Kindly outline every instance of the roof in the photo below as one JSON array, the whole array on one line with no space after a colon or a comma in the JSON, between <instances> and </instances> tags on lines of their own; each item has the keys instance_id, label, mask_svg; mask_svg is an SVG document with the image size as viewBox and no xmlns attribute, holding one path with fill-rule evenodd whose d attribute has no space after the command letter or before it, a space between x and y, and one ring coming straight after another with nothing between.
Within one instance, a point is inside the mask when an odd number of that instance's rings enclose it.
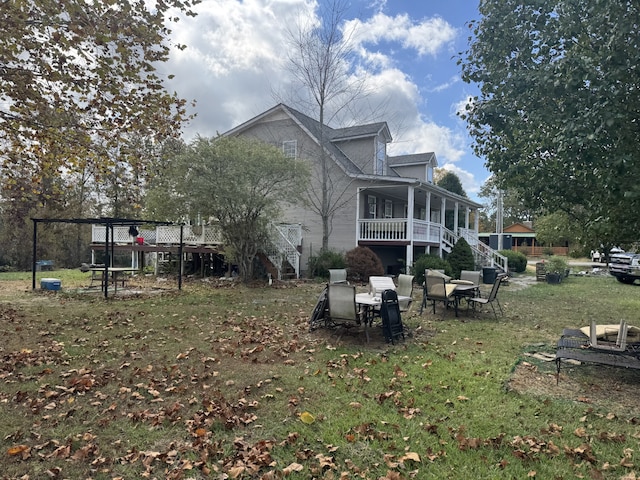
<instances>
[{"instance_id":1,"label":"roof","mask_svg":"<svg viewBox=\"0 0 640 480\"><path fill-rule=\"evenodd\" d=\"M434 152L425 152L427 153L411 154L402 155L394 156L388 156L388 162L389 166L399 166L422 165L432 165L433 167L437 167L438 163Z\"/></svg>"},{"instance_id":2,"label":"roof","mask_svg":"<svg viewBox=\"0 0 640 480\"><path fill-rule=\"evenodd\" d=\"M375 137L381 135L386 139L388 143L392 141L392 138L387 125L386 122L380 122L371 124L342 128L333 130L334 135L331 140L334 141L343 141L371 137Z\"/></svg>"},{"instance_id":3,"label":"roof","mask_svg":"<svg viewBox=\"0 0 640 480\"><path fill-rule=\"evenodd\" d=\"M431 152L387 157L388 163L387 175L375 175L366 173L356 164L340 149L339 144L344 141L381 135L390 143L392 139L387 123L381 122L335 129L330 127L287 105L281 103L230 130L223 135L238 135L238 134L278 111L285 113L289 117L319 145L321 138L329 141L322 142L326 151L349 176L356 177L374 182L378 181L421 184L428 188L438 191L447 196L478 208L482 205L466 197L461 196L430 183L425 183L414 178L402 177L392 167L416 165L429 165L434 167L438 165L435 153Z\"/></svg>"},{"instance_id":4,"label":"roof","mask_svg":"<svg viewBox=\"0 0 640 480\"><path fill-rule=\"evenodd\" d=\"M174 222L160 221L137 219L118 218L110 217L88 218L33 218L32 216L31 220L36 223L40 222L45 223L60 223L83 224L91 224L110 225L125 226L132 225L134 226L146 224L153 225L178 225Z\"/></svg>"},{"instance_id":5,"label":"roof","mask_svg":"<svg viewBox=\"0 0 640 480\"><path fill-rule=\"evenodd\" d=\"M522 223L517 222L503 229L504 233L530 233L535 234L535 233L534 229Z\"/></svg>"}]
</instances>

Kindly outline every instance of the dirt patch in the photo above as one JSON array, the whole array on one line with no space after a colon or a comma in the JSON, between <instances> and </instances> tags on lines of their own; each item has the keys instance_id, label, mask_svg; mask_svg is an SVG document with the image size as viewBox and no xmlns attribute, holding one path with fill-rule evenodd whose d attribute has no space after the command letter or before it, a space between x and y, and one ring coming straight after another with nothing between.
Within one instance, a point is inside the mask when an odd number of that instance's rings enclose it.
<instances>
[{"instance_id":1,"label":"dirt patch","mask_svg":"<svg viewBox=\"0 0 640 480\"><path fill-rule=\"evenodd\" d=\"M523 394L560 399L584 403L595 408L600 408L618 415L634 417L637 413L638 398L640 398L640 370L576 363L562 362L559 379L556 374L556 365L554 361L546 362L532 357L531 361L521 361L515 368L506 385L507 390L514 391Z\"/></svg>"}]
</instances>

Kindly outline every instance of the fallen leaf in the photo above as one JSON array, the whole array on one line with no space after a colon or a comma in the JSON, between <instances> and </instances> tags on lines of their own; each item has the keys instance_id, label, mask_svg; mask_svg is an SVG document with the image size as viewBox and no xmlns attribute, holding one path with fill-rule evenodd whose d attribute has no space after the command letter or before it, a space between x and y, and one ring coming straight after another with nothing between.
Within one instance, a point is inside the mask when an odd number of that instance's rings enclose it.
<instances>
[{"instance_id":1,"label":"fallen leaf","mask_svg":"<svg viewBox=\"0 0 640 480\"><path fill-rule=\"evenodd\" d=\"M304 411L306 412L301 413L300 416L301 421L306 424L312 424L315 422L315 418L311 413Z\"/></svg>"},{"instance_id":2,"label":"fallen leaf","mask_svg":"<svg viewBox=\"0 0 640 480\"><path fill-rule=\"evenodd\" d=\"M285 475L289 475L294 472L299 472L303 470L304 469L303 465L293 462L295 463L292 463L288 466L283 469L284 476Z\"/></svg>"}]
</instances>

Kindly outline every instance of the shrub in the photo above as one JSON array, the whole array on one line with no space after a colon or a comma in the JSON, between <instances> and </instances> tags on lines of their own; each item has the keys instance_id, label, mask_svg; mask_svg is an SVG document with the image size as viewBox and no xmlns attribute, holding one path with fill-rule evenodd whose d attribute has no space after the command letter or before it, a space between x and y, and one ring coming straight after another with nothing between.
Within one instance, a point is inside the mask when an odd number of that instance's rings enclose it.
<instances>
[{"instance_id":1,"label":"shrub","mask_svg":"<svg viewBox=\"0 0 640 480\"><path fill-rule=\"evenodd\" d=\"M462 270L475 270L475 261L472 250L467 241L463 238L459 238L449 254L447 255L446 259L451 267L453 277L458 279Z\"/></svg>"},{"instance_id":2,"label":"shrub","mask_svg":"<svg viewBox=\"0 0 640 480\"><path fill-rule=\"evenodd\" d=\"M414 281L419 285L423 284L425 280L425 269L444 270L447 275L452 276L452 271L451 266L448 261L443 259L438 256L429 254L423 254L416 259L411 270L415 277Z\"/></svg>"},{"instance_id":3,"label":"shrub","mask_svg":"<svg viewBox=\"0 0 640 480\"><path fill-rule=\"evenodd\" d=\"M509 270L519 273L525 272L527 265L527 257L523 253L510 250L501 250L497 252L504 256L508 259L508 266Z\"/></svg>"},{"instance_id":4,"label":"shrub","mask_svg":"<svg viewBox=\"0 0 640 480\"><path fill-rule=\"evenodd\" d=\"M554 273L559 274L563 276L565 275L568 269L568 265L566 261L561 257L555 256L551 256L545 263L545 269L546 273Z\"/></svg>"},{"instance_id":5,"label":"shrub","mask_svg":"<svg viewBox=\"0 0 640 480\"><path fill-rule=\"evenodd\" d=\"M354 281L366 281L371 276L378 276L384 274L384 269L380 259L369 247L361 247L359 246L347 252L345 256L348 278Z\"/></svg>"},{"instance_id":6,"label":"shrub","mask_svg":"<svg viewBox=\"0 0 640 480\"><path fill-rule=\"evenodd\" d=\"M340 253L329 250L321 252L318 256L311 256L309 259L309 265L308 269L310 278L314 278L319 277L325 279L329 279L329 269L336 269L345 268L346 265L344 256Z\"/></svg>"}]
</instances>

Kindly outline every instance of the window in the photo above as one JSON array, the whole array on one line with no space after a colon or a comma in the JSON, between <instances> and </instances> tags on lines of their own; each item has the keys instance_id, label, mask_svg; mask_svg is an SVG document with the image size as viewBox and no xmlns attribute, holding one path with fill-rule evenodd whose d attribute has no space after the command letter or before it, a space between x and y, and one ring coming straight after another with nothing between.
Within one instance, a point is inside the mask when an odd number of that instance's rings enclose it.
<instances>
[{"instance_id":1,"label":"window","mask_svg":"<svg viewBox=\"0 0 640 480\"><path fill-rule=\"evenodd\" d=\"M296 159L297 157L297 143L296 139L291 141L283 141L282 144L282 149L285 156L289 158L293 158Z\"/></svg>"},{"instance_id":2,"label":"window","mask_svg":"<svg viewBox=\"0 0 640 480\"><path fill-rule=\"evenodd\" d=\"M369 218L376 218L377 210L377 198L374 196L369 196L367 197L368 201L368 208Z\"/></svg>"},{"instance_id":3,"label":"window","mask_svg":"<svg viewBox=\"0 0 640 480\"><path fill-rule=\"evenodd\" d=\"M392 218L393 216L393 204L391 200L385 200L384 203L384 217L387 218Z\"/></svg>"},{"instance_id":4,"label":"window","mask_svg":"<svg viewBox=\"0 0 640 480\"><path fill-rule=\"evenodd\" d=\"M376 155L374 169L374 174L379 175L385 175L386 153L386 144L378 139L376 146Z\"/></svg>"}]
</instances>

